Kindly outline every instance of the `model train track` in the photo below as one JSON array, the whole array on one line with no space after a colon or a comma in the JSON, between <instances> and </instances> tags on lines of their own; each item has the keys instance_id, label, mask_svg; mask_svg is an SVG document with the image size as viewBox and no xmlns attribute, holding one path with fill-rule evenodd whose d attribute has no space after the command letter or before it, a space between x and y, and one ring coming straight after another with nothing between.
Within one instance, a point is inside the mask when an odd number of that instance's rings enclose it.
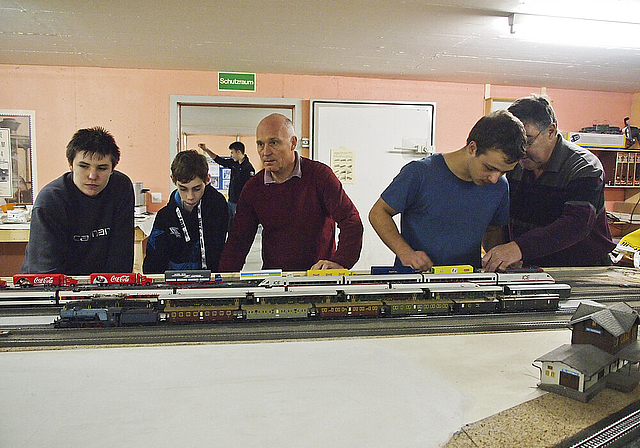
<instances>
[{"instance_id":1,"label":"model train track","mask_svg":"<svg viewBox=\"0 0 640 448\"><path fill-rule=\"evenodd\" d=\"M562 307L558 312L477 315L419 316L388 318L359 318L309 321L305 320L280 320L256 322L200 323L177 325L166 324L154 326L55 329L48 325L20 325L2 327L9 333L0 338L0 349L88 346L139 345L222 342L243 342L321 339L447 334L461 334L544 330L568 328L568 323L575 307ZM640 311L640 304L634 308Z\"/></svg>"},{"instance_id":2,"label":"model train track","mask_svg":"<svg viewBox=\"0 0 640 448\"><path fill-rule=\"evenodd\" d=\"M413 286L417 274L383 276L367 275L331 279L305 276L269 277L269 285L238 287L223 287L218 284L195 288L153 288L149 285L118 287L91 286L88 297L82 288L70 289L62 284L59 290L39 288L3 291L0 313L0 328L12 334L1 337L0 346L24 346L136 344L223 341L239 341L376 336L533 330L565 327L580 301L589 299L601 302L625 301L635 307L640 306L640 283L628 283L623 279L607 284L598 276L593 284L587 284L584 277L566 280L573 285L571 297L558 303L558 296L563 297L569 285L555 283L547 273L526 273L513 274L458 274L450 276L431 275L428 282ZM415 308L405 314L403 305L391 308L392 303L404 303L408 300L441 300L449 306L449 310ZM80 324L68 326L93 327L98 318L103 328L53 328L49 325L59 312L61 318L65 319L80 318ZM202 307L201 299L213 310L210 315L198 308L199 320L210 320L216 311L226 314L216 322L197 322L190 315L193 300ZM282 308L279 301L288 296L309 298L314 304L311 312L305 306ZM527 299L536 294L545 296L537 311L524 313L529 302L517 302L520 293ZM556 312L543 311L552 299L547 298L549 288L554 288ZM60 310L61 305L79 300L90 301L77 308ZM144 313L149 307L139 306L143 301L158 302L160 306ZM391 301L380 301L376 294L392 294ZM207 303L220 298L234 303L218 305ZM487 296L486 302L475 299L478 291ZM476 281L480 286L470 286L459 278ZM377 318L366 318L366 314L376 313ZM502 281L501 286L483 284ZM340 310L332 309L335 298ZM176 317L187 317L188 323L182 322ZM135 325L151 323L153 328ZM121 315L129 319L120 324ZM497 314L491 314L494 302ZM128 309L143 310L129 313ZM337 281L340 286L329 286Z\"/></svg>"},{"instance_id":3,"label":"model train track","mask_svg":"<svg viewBox=\"0 0 640 448\"><path fill-rule=\"evenodd\" d=\"M0 349L5 348L84 346L167 344L205 342L239 342L339 338L378 337L390 336L521 331L567 328L568 316L561 313L523 313L509 315L454 316L432 317L409 317L384 319L368 318L327 321L272 321L253 323L240 322L207 324L163 325L147 327L125 327L94 329L55 329L35 326L12 329L10 336L0 339Z\"/></svg>"},{"instance_id":4,"label":"model train track","mask_svg":"<svg viewBox=\"0 0 640 448\"><path fill-rule=\"evenodd\" d=\"M617 288L594 288L578 289L574 288L572 291L571 298L574 299L584 300L588 299L603 302L626 300L633 300L637 301L640 300L640 288Z\"/></svg>"},{"instance_id":5,"label":"model train track","mask_svg":"<svg viewBox=\"0 0 640 448\"><path fill-rule=\"evenodd\" d=\"M640 429L640 409L623 417L592 435L577 443L571 445L571 448L599 448L621 446L620 442L627 438L631 433L637 433Z\"/></svg>"},{"instance_id":6,"label":"model train track","mask_svg":"<svg viewBox=\"0 0 640 448\"><path fill-rule=\"evenodd\" d=\"M0 348L33 348L44 347L166 344L207 342L240 342L306 339L371 337L414 335L475 333L543 330L567 328L570 317L575 311L578 300L572 299L560 302L560 309L554 312L512 313L471 315L423 316L384 318L347 318L331 320L273 320L257 322L244 322L195 323L178 325L164 324L153 326L120 327L116 328L87 328L53 329L50 324L34 323L36 319L45 317L56 318L55 314L42 313L41 310L19 309L3 315L15 319L14 324L4 325L2 329L10 332L0 339ZM636 310L640 310L640 303L630 303ZM626 300L617 297L617 301Z\"/></svg>"}]
</instances>

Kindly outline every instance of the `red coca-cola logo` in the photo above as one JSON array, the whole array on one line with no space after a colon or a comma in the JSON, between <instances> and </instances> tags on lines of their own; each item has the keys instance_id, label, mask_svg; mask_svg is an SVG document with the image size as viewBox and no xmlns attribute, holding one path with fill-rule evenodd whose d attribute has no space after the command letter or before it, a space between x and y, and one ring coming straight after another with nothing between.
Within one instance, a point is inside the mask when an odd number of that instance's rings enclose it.
<instances>
[{"instance_id":1,"label":"red coca-cola logo","mask_svg":"<svg viewBox=\"0 0 640 448\"><path fill-rule=\"evenodd\" d=\"M111 276L109 282L112 283L127 283L132 282L131 275L125 274L123 275L117 275Z\"/></svg>"},{"instance_id":2,"label":"red coca-cola logo","mask_svg":"<svg viewBox=\"0 0 640 448\"><path fill-rule=\"evenodd\" d=\"M54 282L54 277L50 276L46 276L48 277L35 277L33 281L34 284L53 284Z\"/></svg>"}]
</instances>

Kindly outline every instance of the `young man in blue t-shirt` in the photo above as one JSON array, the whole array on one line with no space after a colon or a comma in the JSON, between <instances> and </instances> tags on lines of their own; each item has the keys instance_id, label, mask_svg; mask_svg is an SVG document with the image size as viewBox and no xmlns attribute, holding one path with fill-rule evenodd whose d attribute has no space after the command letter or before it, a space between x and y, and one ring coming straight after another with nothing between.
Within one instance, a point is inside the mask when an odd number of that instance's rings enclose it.
<instances>
[{"instance_id":1,"label":"young man in blue t-shirt","mask_svg":"<svg viewBox=\"0 0 640 448\"><path fill-rule=\"evenodd\" d=\"M435 155L407 164L382 194L369 213L369 220L381 239L396 255L396 265L403 265L424 271L435 265L469 264L475 267L481 267L481 247L483 242L487 251L502 238L509 220L509 195L508 184L503 174L515 167L519 159L523 157L526 134L522 123L507 111L498 111L481 118L473 127L463 148L449 153ZM401 213L401 233L392 217Z\"/></svg>"}]
</instances>

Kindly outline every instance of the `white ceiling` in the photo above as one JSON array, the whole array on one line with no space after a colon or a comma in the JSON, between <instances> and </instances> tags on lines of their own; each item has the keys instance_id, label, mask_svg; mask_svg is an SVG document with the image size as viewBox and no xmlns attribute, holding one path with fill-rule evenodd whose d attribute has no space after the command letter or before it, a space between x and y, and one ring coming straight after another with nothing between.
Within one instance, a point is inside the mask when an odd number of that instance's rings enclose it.
<instances>
[{"instance_id":1,"label":"white ceiling","mask_svg":"<svg viewBox=\"0 0 640 448\"><path fill-rule=\"evenodd\" d=\"M567 46L563 40L553 44L527 42L509 34L508 15L514 12L640 22L640 0L602 0L593 7L585 0L355 0L349 1L321 0L273 1L245 0L210 1L168 0L145 1L105 0L77 1L51 0L0 0L0 63L164 69L212 70L266 73L317 74L518 85L627 92L640 92L640 48L602 48ZM640 41L640 32L619 40L623 47L631 47Z\"/></svg>"}]
</instances>

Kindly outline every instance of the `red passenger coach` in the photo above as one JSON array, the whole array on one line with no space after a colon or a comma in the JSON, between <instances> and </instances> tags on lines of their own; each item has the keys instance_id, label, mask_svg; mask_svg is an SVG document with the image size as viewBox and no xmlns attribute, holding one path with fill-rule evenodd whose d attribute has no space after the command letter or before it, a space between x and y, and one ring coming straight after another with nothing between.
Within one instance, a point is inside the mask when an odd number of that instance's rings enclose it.
<instances>
[{"instance_id":1,"label":"red passenger coach","mask_svg":"<svg viewBox=\"0 0 640 448\"><path fill-rule=\"evenodd\" d=\"M21 286L25 287L32 286L76 286L79 282L75 279L62 274L17 274L13 276L13 282L15 286Z\"/></svg>"},{"instance_id":2,"label":"red passenger coach","mask_svg":"<svg viewBox=\"0 0 640 448\"><path fill-rule=\"evenodd\" d=\"M125 284L146 285L150 285L154 282L150 278L138 273L94 273L90 275L90 282L94 284Z\"/></svg>"}]
</instances>

